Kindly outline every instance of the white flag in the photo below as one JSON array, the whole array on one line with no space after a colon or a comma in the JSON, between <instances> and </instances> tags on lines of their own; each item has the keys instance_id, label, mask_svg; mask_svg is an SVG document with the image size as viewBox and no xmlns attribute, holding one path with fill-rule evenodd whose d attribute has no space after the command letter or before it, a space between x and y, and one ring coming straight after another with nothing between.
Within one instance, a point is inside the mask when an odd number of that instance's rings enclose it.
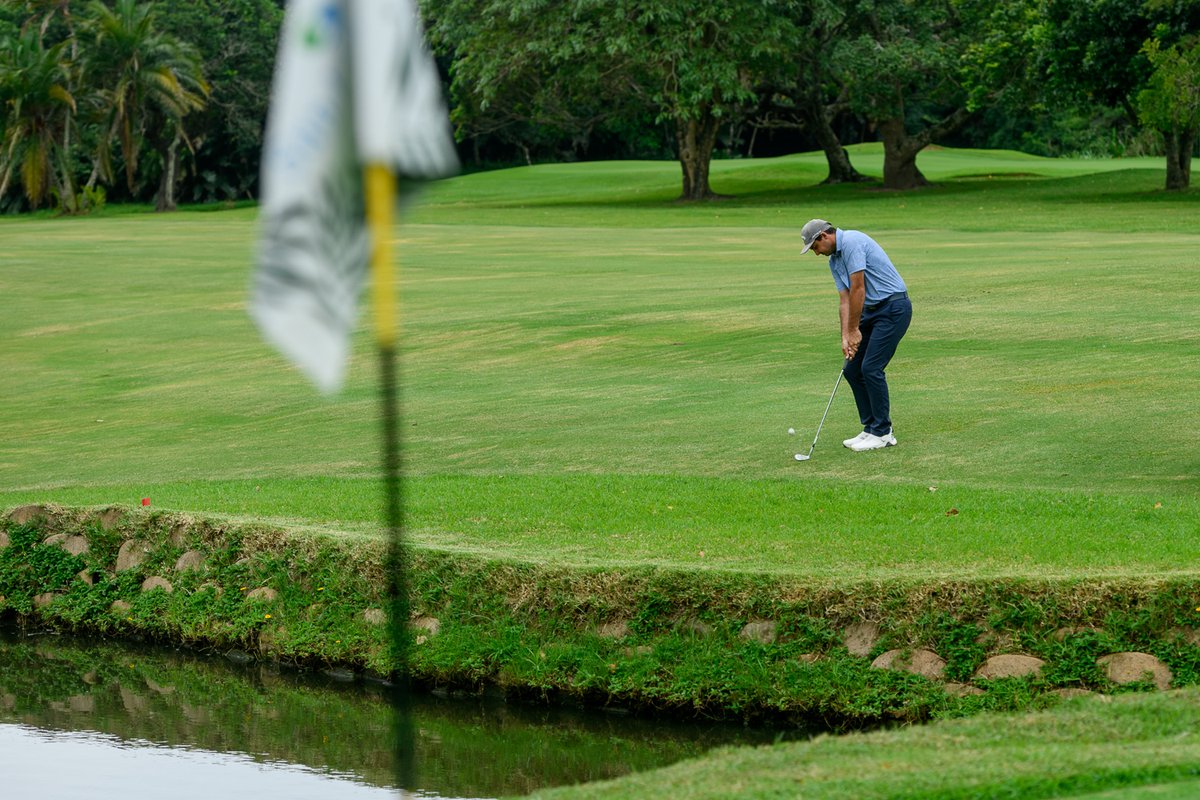
<instances>
[{"instance_id":1,"label":"white flag","mask_svg":"<svg viewBox=\"0 0 1200 800\"><path fill-rule=\"evenodd\" d=\"M437 72L425 47L418 16L411 0L290 0L282 31L263 152L258 263L250 312L266 338L297 364L324 393L341 388L360 296L366 281L369 239L364 218L362 170L367 162L391 166L406 187L409 180L441 178L458 168Z\"/></svg>"}]
</instances>

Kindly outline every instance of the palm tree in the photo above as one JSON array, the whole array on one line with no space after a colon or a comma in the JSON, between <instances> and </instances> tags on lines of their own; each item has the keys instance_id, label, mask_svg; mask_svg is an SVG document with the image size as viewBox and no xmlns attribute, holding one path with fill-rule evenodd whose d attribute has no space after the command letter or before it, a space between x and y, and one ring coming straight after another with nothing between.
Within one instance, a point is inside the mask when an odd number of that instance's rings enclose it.
<instances>
[{"instance_id":1,"label":"palm tree","mask_svg":"<svg viewBox=\"0 0 1200 800\"><path fill-rule=\"evenodd\" d=\"M43 45L37 30L29 29L0 43L0 100L3 104L2 138L0 142L0 198L6 193L15 170L19 170L20 182L30 203L36 208L55 190L58 194L60 203L65 211L74 211L76 201L70 158L70 131L74 124L76 102L71 90L71 66L64 57L65 42L48 48Z\"/></svg>"},{"instance_id":2,"label":"palm tree","mask_svg":"<svg viewBox=\"0 0 1200 800\"><path fill-rule=\"evenodd\" d=\"M112 181L112 146L119 143L128 190L136 192L141 149L148 142L162 156L162 177L156 203L160 210L173 209L179 145L189 143L182 123L187 114L203 108L210 89L203 76L200 57L195 48L156 28L153 4L126 0L116 0L112 8L97 0L88 3L86 29L90 36L84 68L85 81L96 89L103 125L96 155L98 168L106 180Z\"/></svg>"},{"instance_id":3,"label":"palm tree","mask_svg":"<svg viewBox=\"0 0 1200 800\"><path fill-rule=\"evenodd\" d=\"M26 27L37 24L39 34L39 40L44 42L47 31L56 15L61 15L68 32L67 39L70 43L71 52L70 56L72 61L77 57L77 51L73 21L70 8L70 0L25 0L24 9L27 15Z\"/></svg>"}]
</instances>

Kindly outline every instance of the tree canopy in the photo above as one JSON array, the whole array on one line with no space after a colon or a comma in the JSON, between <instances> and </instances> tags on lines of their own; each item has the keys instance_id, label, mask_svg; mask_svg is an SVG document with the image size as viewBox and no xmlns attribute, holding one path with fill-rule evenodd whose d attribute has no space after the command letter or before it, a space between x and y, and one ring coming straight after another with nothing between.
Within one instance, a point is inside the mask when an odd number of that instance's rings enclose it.
<instances>
[{"instance_id":1,"label":"tree canopy","mask_svg":"<svg viewBox=\"0 0 1200 800\"><path fill-rule=\"evenodd\" d=\"M0 197L6 191L14 171L18 172L25 196L35 208L53 192L59 195L65 208L73 211L75 194L69 162L69 140L77 104L71 89L70 65L64 58L65 42L46 47L36 29L31 28L0 41L0 99L4 104L2 151L0 155Z\"/></svg>"},{"instance_id":2,"label":"tree canopy","mask_svg":"<svg viewBox=\"0 0 1200 800\"><path fill-rule=\"evenodd\" d=\"M755 98L755 85L761 75L783 57L795 32L792 4L775 0L572 0L429 0L425 5L433 42L452 55L454 114L460 132L491 133L527 123L544 125L543 134L564 128L579 130L584 141L597 126L628 127L649 111L655 123L670 125L682 171L682 199L701 199L712 196L707 173L719 128Z\"/></svg>"},{"instance_id":3,"label":"tree canopy","mask_svg":"<svg viewBox=\"0 0 1200 800\"><path fill-rule=\"evenodd\" d=\"M1189 185L1191 156L1200 126L1200 36L1194 36L1164 48L1159 38L1148 40L1142 50L1153 68L1145 87L1138 94L1136 102L1141 120L1162 133L1165 142L1167 163L1166 189L1183 189Z\"/></svg>"},{"instance_id":4,"label":"tree canopy","mask_svg":"<svg viewBox=\"0 0 1200 800\"><path fill-rule=\"evenodd\" d=\"M712 197L707 181L708 164L725 136L725 154L739 155L738 130L795 130L794 141L823 149L830 165L828 182L861 179L844 150L842 136L884 141L884 186L902 189L924 184L915 157L932 142L955 142L963 129L989 144L1061 152L1093 145L1096 127L1107 127L1115 107L1129 129L1141 123L1132 103L1152 74L1142 46L1158 25L1173 42L1200 23L1200 5L1192 0L1151 0L1135 5L1108 0L1020 0L999 4L976 0L937 0L923 4L893 0L721 0L709 3L663 0L635 3L618 0L523 0L511 4L481 0L423 0L438 51L452 78L452 101L459 137L472 143L516 141L527 162L532 151L564 141L589 142L597 129L632 130L649 111L657 124L669 125L671 139L656 144L669 147L681 163L683 199Z\"/></svg>"},{"instance_id":5,"label":"tree canopy","mask_svg":"<svg viewBox=\"0 0 1200 800\"><path fill-rule=\"evenodd\" d=\"M0 2L0 86L5 86L0 131L6 146L0 153L0 208L39 207L52 197L61 210L73 213L105 196L98 184L120 199L153 200L160 209L173 208L180 189L189 201L253 198L257 187L259 154L276 45L282 16L281 3L274 0L25 0ZM18 183L25 189L18 197L8 190ZM50 86L56 87L54 97L45 95Z\"/></svg>"},{"instance_id":6,"label":"tree canopy","mask_svg":"<svg viewBox=\"0 0 1200 800\"><path fill-rule=\"evenodd\" d=\"M1192 99L1199 80L1200 0L929 0L418 0L446 84L461 154L468 168L582 158L676 158L680 165L680 199L695 201L716 197L708 177L712 159L821 149L827 158L829 183L866 180L852 165L846 144L881 140L885 154L883 186L901 190L924 184L916 156L931 143L1019 149L1038 154L1165 155L1168 189L1187 189L1200 126ZM149 201L166 210L177 202L253 199L257 192L262 135L284 0L0 0L0 212L54 204L69 213L104 199Z\"/></svg>"},{"instance_id":7,"label":"tree canopy","mask_svg":"<svg viewBox=\"0 0 1200 800\"><path fill-rule=\"evenodd\" d=\"M165 166L158 205L161 209L174 208L174 172L179 142L185 138L184 117L204 107L210 88L202 73L200 56L195 48L159 28L154 7L131 0L117 0L112 8L97 0L89 2L86 33L89 38L83 69L83 82L93 88L93 98L102 126L96 149L98 167L107 180L112 180L111 150L114 138L119 144L124 163L127 188L133 194L137 187L139 155L149 142L159 154Z\"/></svg>"}]
</instances>

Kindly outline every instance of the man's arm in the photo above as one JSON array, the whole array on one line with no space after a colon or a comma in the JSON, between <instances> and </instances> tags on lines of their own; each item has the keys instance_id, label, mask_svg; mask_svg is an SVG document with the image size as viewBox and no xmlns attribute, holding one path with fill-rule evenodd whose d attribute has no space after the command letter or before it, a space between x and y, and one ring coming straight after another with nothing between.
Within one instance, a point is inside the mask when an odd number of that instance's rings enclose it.
<instances>
[{"instance_id":1,"label":"man's arm","mask_svg":"<svg viewBox=\"0 0 1200 800\"><path fill-rule=\"evenodd\" d=\"M865 296L864 271L858 271L850 274L850 289L839 291L839 308L841 324L843 353L846 359L852 359L861 343L862 338L859 327Z\"/></svg>"}]
</instances>

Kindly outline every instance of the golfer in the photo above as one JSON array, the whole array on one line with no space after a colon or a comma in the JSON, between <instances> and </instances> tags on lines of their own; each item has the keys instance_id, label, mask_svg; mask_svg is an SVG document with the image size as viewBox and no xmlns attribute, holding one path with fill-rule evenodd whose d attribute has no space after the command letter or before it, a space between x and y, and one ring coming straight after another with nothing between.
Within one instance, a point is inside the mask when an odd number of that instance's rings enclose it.
<instances>
[{"instance_id":1,"label":"golfer","mask_svg":"<svg viewBox=\"0 0 1200 800\"><path fill-rule=\"evenodd\" d=\"M846 361L843 373L853 392L864 432L842 443L856 453L897 445L893 429L885 370L912 321L912 308L905 283L883 249L869 236L859 231L838 229L823 219L813 219L802 227L803 253L810 251L829 258L829 265L839 295L842 348Z\"/></svg>"}]
</instances>

